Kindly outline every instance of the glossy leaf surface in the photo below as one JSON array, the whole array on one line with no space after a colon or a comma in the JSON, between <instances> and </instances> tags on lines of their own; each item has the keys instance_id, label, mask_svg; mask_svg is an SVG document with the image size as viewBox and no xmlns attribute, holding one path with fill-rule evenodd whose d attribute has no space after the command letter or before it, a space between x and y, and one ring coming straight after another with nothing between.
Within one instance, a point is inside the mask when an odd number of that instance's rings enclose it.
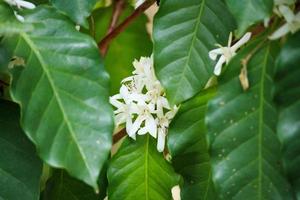
<instances>
[{"instance_id":1,"label":"glossy leaf surface","mask_svg":"<svg viewBox=\"0 0 300 200\"><path fill-rule=\"evenodd\" d=\"M19 109L18 105L8 101L0 100L0 175L0 199L11 200L19 199L26 200L39 200L39 184L42 171L42 163L37 156L34 146L26 137L19 124Z\"/></svg>"},{"instance_id":2,"label":"glossy leaf surface","mask_svg":"<svg viewBox=\"0 0 300 200\"><path fill-rule=\"evenodd\" d=\"M172 168L163 157L162 153L159 153L156 148L156 140L148 135L143 136L138 136L136 142L127 137L118 152L111 160L108 170L108 180L109 184L108 189L108 199L111 200L129 199L152 200L164 200L171 199L171 188L178 184L178 177Z\"/></svg>"},{"instance_id":3,"label":"glossy leaf surface","mask_svg":"<svg viewBox=\"0 0 300 200\"><path fill-rule=\"evenodd\" d=\"M113 124L111 107L108 102L108 77L101 62L96 45L91 38L75 30L73 24L55 10L48 7L40 7L35 9L34 13L25 16L27 21L34 24L34 31L20 34L18 38L8 38L5 42L7 46L16 56L24 59L25 66L15 66L12 71L12 79L11 92L13 99L21 105L22 119L22 125L28 137L36 144L39 153L43 160L52 166L66 169L72 175L82 180L96 189L98 175L110 152L111 145Z\"/></svg>"},{"instance_id":4,"label":"glossy leaf surface","mask_svg":"<svg viewBox=\"0 0 300 200\"><path fill-rule=\"evenodd\" d=\"M88 23L86 19L91 14L92 10L95 5L97 1L98 0L71 0L73 1L65 0L50 0L53 5L58 9L70 17L75 23L85 27L87 28L88 27Z\"/></svg>"},{"instance_id":5,"label":"glossy leaf surface","mask_svg":"<svg viewBox=\"0 0 300 200\"><path fill-rule=\"evenodd\" d=\"M225 0L227 4L229 9L232 13L234 16L237 22L238 26L237 35L240 36L247 30L247 28L254 24L258 22L262 22L262 21L270 16L272 12L273 4L273 0Z\"/></svg>"},{"instance_id":6,"label":"glossy leaf surface","mask_svg":"<svg viewBox=\"0 0 300 200\"><path fill-rule=\"evenodd\" d=\"M234 21L223 2L219 0L191 0L187 1L177 0L161 1L160 8L155 18L153 35L154 39L154 57L156 73L163 86L165 87L169 101L173 104L177 104L185 100L190 98L204 88L213 71L214 63L208 56L208 52L215 48L215 44L219 43L223 45L227 44L229 32L234 29Z\"/></svg>"},{"instance_id":7,"label":"glossy leaf surface","mask_svg":"<svg viewBox=\"0 0 300 200\"><path fill-rule=\"evenodd\" d=\"M200 93L190 100L181 105L180 109L176 116L173 120L168 133L168 145L170 153L172 157L172 164L174 167L176 172L182 175L184 179L184 183L181 187L181 200L187 200L191 199L198 200L202 200L215 199L216 197L212 182L210 158L206 138L205 117L208 100L212 98L215 92L215 89L210 89Z\"/></svg>"},{"instance_id":8,"label":"glossy leaf surface","mask_svg":"<svg viewBox=\"0 0 300 200\"><path fill-rule=\"evenodd\" d=\"M18 21L14 14L14 12L12 8L7 4L2 1L0 1L0 36L5 35L9 35L32 29L32 28L33 27L26 23L22 23Z\"/></svg>"},{"instance_id":9,"label":"glossy leaf surface","mask_svg":"<svg viewBox=\"0 0 300 200\"><path fill-rule=\"evenodd\" d=\"M277 132L281 141L283 145L283 157L285 169L288 176L294 188L295 193L298 199L300 199L300 174L299 170L300 162L300 92L299 76L300 78L300 70L299 66L300 60L300 33L297 33L289 38L287 42L284 46L278 58L277 66L278 68L276 78L277 93L276 98L277 102L281 108L280 111L279 119L277 128Z\"/></svg>"},{"instance_id":10,"label":"glossy leaf surface","mask_svg":"<svg viewBox=\"0 0 300 200\"><path fill-rule=\"evenodd\" d=\"M268 42L259 39L240 51L228 66L220 82L216 97L209 103L207 120L213 167L213 177L220 199L251 199L255 200L270 199L291 199L291 193L290 188L282 172L281 155L280 148L281 146L276 134L277 112L276 108L272 102L273 98L274 85L273 78L275 67L274 61L277 50L276 46ZM239 79L239 75L242 67L241 60L251 53L253 55L247 65L248 77L250 88L244 92Z\"/></svg>"},{"instance_id":11,"label":"glossy leaf surface","mask_svg":"<svg viewBox=\"0 0 300 200\"><path fill-rule=\"evenodd\" d=\"M43 200L96 200L103 199L106 195L106 190L102 191L100 187L100 194L96 194L94 190L90 187L84 183L69 176L65 171L61 170L55 170L52 176L48 181L46 190L44 192L43 196Z\"/></svg>"}]
</instances>

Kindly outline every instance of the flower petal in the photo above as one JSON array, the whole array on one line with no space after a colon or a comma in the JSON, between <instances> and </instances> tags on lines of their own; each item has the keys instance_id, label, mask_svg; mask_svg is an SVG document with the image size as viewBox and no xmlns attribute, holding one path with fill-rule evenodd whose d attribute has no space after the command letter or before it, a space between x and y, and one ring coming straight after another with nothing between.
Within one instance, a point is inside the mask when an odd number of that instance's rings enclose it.
<instances>
[{"instance_id":1,"label":"flower petal","mask_svg":"<svg viewBox=\"0 0 300 200\"><path fill-rule=\"evenodd\" d=\"M214 70L214 74L217 76L219 76L221 74L222 66L226 61L225 56L222 55L215 66Z\"/></svg>"},{"instance_id":2,"label":"flower petal","mask_svg":"<svg viewBox=\"0 0 300 200\"><path fill-rule=\"evenodd\" d=\"M252 32L247 32L242 38L231 47L231 50L234 52L236 52L239 48L250 40L252 34L250 33Z\"/></svg>"},{"instance_id":3,"label":"flower petal","mask_svg":"<svg viewBox=\"0 0 300 200\"><path fill-rule=\"evenodd\" d=\"M273 33L269 37L270 40L275 40L280 38L288 33L289 33L290 29L289 31L289 25L286 23Z\"/></svg>"},{"instance_id":4,"label":"flower petal","mask_svg":"<svg viewBox=\"0 0 300 200\"><path fill-rule=\"evenodd\" d=\"M215 60L216 60L218 55L222 55L223 52L221 48L216 48L218 49L214 49L210 51L209 50L209 55L210 59Z\"/></svg>"},{"instance_id":5,"label":"flower petal","mask_svg":"<svg viewBox=\"0 0 300 200\"><path fill-rule=\"evenodd\" d=\"M149 114L146 119L145 122L145 127L148 131L151 136L155 138L157 137L157 125L155 121L155 120L151 114Z\"/></svg>"},{"instance_id":6,"label":"flower petal","mask_svg":"<svg viewBox=\"0 0 300 200\"><path fill-rule=\"evenodd\" d=\"M294 20L295 16L293 12L288 6L280 5L278 8L280 12L286 21L286 22L290 23Z\"/></svg>"},{"instance_id":7,"label":"flower petal","mask_svg":"<svg viewBox=\"0 0 300 200\"><path fill-rule=\"evenodd\" d=\"M144 135L149 132L148 131L145 127L144 127L142 128L138 131L138 135Z\"/></svg>"},{"instance_id":8,"label":"flower petal","mask_svg":"<svg viewBox=\"0 0 300 200\"><path fill-rule=\"evenodd\" d=\"M159 152L163 152L165 144L165 137L166 137L165 133L165 129L163 129L159 128L158 131L157 147L157 149Z\"/></svg>"},{"instance_id":9,"label":"flower petal","mask_svg":"<svg viewBox=\"0 0 300 200\"><path fill-rule=\"evenodd\" d=\"M139 115L133 123L130 129L129 131L128 129L128 135L131 136L135 135L138 130L139 128L140 130L140 127L143 121L145 120L143 116Z\"/></svg>"}]
</instances>

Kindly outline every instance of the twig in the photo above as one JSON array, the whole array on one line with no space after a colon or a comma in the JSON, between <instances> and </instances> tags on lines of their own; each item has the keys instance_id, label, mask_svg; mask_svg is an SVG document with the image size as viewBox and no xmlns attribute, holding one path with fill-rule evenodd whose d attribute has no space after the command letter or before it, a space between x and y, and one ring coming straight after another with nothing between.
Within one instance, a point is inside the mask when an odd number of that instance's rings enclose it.
<instances>
[{"instance_id":1,"label":"twig","mask_svg":"<svg viewBox=\"0 0 300 200\"><path fill-rule=\"evenodd\" d=\"M111 41L129 26L132 21L133 21L153 4L157 1L155 0L147 0L141 5L129 16L118 26L114 29L108 34L98 43L98 47L101 54L103 56L106 54L108 47Z\"/></svg>"},{"instance_id":2,"label":"twig","mask_svg":"<svg viewBox=\"0 0 300 200\"><path fill-rule=\"evenodd\" d=\"M123 10L124 10L125 6L125 4L124 0L115 0L114 3L113 12L110 22L110 24L108 29L107 34L111 33L116 26L118 22Z\"/></svg>"},{"instance_id":3,"label":"twig","mask_svg":"<svg viewBox=\"0 0 300 200\"><path fill-rule=\"evenodd\" d=\"M127 132L126 134L126 129L124 128L122 129L117 133L113 135L113 144L115 144L119 141L125 136L126 136Z\"/></svg>"}]
</instances>

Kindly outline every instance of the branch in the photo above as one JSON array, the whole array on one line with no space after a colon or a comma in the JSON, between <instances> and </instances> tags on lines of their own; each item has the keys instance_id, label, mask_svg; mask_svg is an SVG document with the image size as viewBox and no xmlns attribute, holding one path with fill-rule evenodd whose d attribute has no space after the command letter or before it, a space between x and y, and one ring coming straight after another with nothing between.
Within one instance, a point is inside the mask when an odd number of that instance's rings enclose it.
<instances>
[{"instance_id":1,"label":"branch","mask_svg":"<svg viewBox=\"0 0 300 200\"><path fill-rule=\"evenodd\" d=\"M111 41L127 28L131 23L133 21L146 10L153 4L157 1L155 0L147 0L141 5L129 16L118 26L110 32L98 43L98 47L101 54L103 56L106 54L108 47Z\"/></svg>"},{"instance_id":2,"label":"branch","mask_svg":"<svg viewBox=\"0 0 300 200\"><path fill-rule=\"evenodd\" d=\"M116 26L123 10L125 8L125 4L124 0L115 0L114 2L113 13L111 18L109 27L107 33L107 34L111 33Z\"/></svg>"},{"instance_id":3,"label":"branch","mask_svg":"<svg viewBox=\"0 0 300 200\"><path fill-rule=\"evenodd\" d=\"M119 141L125 136L127 135L126 130L124 127L123 129L122 129L117 133L113 135L113 144L115 144Z\"/></svg>"}]
</instances>

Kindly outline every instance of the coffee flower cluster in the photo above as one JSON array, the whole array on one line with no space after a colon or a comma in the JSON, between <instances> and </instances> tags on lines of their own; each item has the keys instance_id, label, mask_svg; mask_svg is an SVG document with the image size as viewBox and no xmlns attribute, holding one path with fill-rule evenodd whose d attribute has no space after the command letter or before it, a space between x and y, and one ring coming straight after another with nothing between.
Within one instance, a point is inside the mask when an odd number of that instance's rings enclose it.
<instances>
[{"instance_id":1,"label":"coffee flower cluster","mask_svg":"<svg viewBox=\"0 0 300 200\"><path fill-rule=\"evenodd\" d=\"M170 122L175 115L178 109L176 106L172 107L169 104L168 100L166 99L164 91L160 83L155 76L152 57L141 57L139 61L135 60L133 63L134 68L133 75L122 80L122 84L119 93L111 97L110 98L110 103L116 108L115 112L115 122L117 126L125 123L127 133L131 138L136 139L136 134L141 135L149 133L152 137L157 138L157 150L161 153L164 149L166 136Z\"/></svg>"}]
</instances>

